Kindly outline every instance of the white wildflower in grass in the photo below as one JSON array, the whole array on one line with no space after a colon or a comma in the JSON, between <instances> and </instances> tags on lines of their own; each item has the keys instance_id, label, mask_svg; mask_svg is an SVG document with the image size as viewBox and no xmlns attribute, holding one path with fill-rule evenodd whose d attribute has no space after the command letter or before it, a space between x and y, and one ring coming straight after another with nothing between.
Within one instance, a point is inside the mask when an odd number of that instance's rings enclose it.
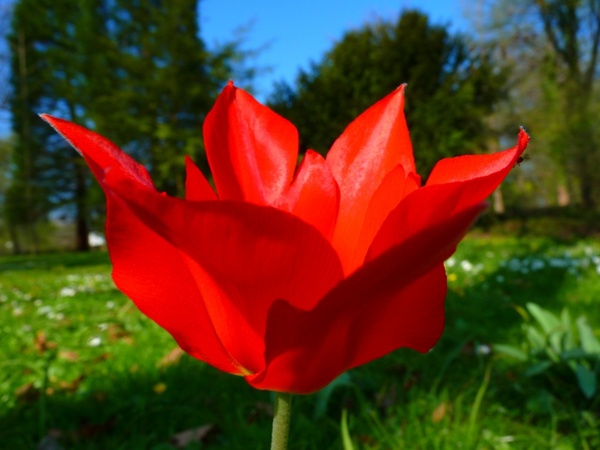
<instances>
[{"instance_id":1,"label":"white wildflower in grass","mask_svg":"<svg viewBox=\"0 0 600 450\"><path fill-rule=\"evenodd\" d=\"M39 307L43 304L42 300L40 299L36 299L34 302L34 306Z\"/></svg>"},{"instance_id":2,"label":"white wildflower in grass","mask_svg":"<svg viewBox=\"0 0 600 450\"><path fill-rule=\"evenodd\" d=\"M485 344L480 344L475 347L475 353L482 356L487 355L491 353L491 348L489 345Z\"/></svg>"},{"instance_id":3,"label":"white wildflower in grass","mask_svg":"<svg viewBox=\"0 0 600 450\"><path fill-rule=\"evenodd\" d=\"M456 262L456 260L452 257L445 262L445 266L447 267L451 267L455 266Z\"/></svg>"},{"instance_id":4,"label":"white wildflower in grass","mask_svg":"<svg viewBox=\"0 0 600 450\"><path fill-rule=\"evenodd\" d=\"M92 293L104 290L114 289L111 278L105 274L85 274L81 275L77 274L71 274L65 277L65 279L69 287L64 289L70 289L75 292L71 296L78 292L83 292ZM62 295L66 297L70 295Z\"/></svg>"},{"instance_id":5,"label":"white wildflower in grass","mask_svg":"<svg viewBox=\"0 0 600 450\"><path fill-rule=\"evenodd\" d=\"M543 269L545 266L545 264L543 260L541 259L534 259L531 263L531 270L535 271Z\"/></svg>"},{"instance_id":6,"label":"white wildflower in grass","mask_svg":"<svg viewBox=\"0 0 600 450\"><path fill-rule=\"evenodd\" d=\"M88 346L91 347L97 347L101 345L102 343L102 339L98 336L92 336L88 341Z\"/></svg>"},{"instance_id":7,"label":"white wildflower in grass","mask_svg":"<svg viewBox=\"0 0 600 450\"><path fill-rule=\"evenodd\" d=\"M460 262L460 264L461 268L466 272L468 272L472 270L473 269L473 265L470 261L466 260L464 260Z\"/></svg>"},{"instance_id":8,"label":"white wildflower in grass","mask_svg":"<svg viewBox=\"0 0 600 450\"><path fill-rule=\"evenodd\" d=\"M549 259L549 265L554 268L566 268L569 264L570 263L566 260L561 258L554 257Z\"/></svg>"},{"instance_id":9,"label":"white wildflower in grass","mask_svg":"<svg viewBox=\"0 0 600 450\"><path fill-rule=\"evenodd\" d=\"M511 258L508 262L508 264L507 265L510 270L515 272L520 271L522 266L522 262L519 259L515 258Z\"/></svg>"},{"instance_id":10,"label":"white wildflower in grass","mask_svg":"<svg viewBox=\"0 0 600 450\"><path fill-rule=\"evenodd\" d=\"M62 297L71 297L75 296L77 291L74 288L70 287L65 287L60 290L59 295Z\"/></svg>"},{"instance_id":11,"label":"white wildflower in grass","mask_svg":"<svg viewBox=\"0 0 600 450\"><path fill-rule=\"evenodd\" d=\"M108 330L109 325L106 323L100 323L99 325L98 323L98 328L102 331L106 330L107 328Z\"/></svg>"},{"instance_id":12,"label":"white wildflower in grass","mask_svg":"<svg viewBox=\"0 0 600 450\"><path fill-rule=\"evenodd\" d=\"M18 302L13 302L12 305L12 312L13 316L17 317L22 315L23 314L23 310Z\"/></svg>"},{"instance_id":13,"label":"white wildflower in grass","mask_svg":"<svg viewBox=\"0 0 600 450\"><path fill-rule=\"evenodd\" d=\"M43 306L38 308L37 313L39 315L44 315L48 316L49 314L53 314L54 312L51 306Z\"/></svg>"},{"instance_id":14,"label":"white wildflower in grass","mask_svg":"<svg viewBox=\"0 0 600 450\"><path fill-rule=\"evenodd\" d=\"M115 307L115 303L112 301L108 301L106 304L106 308L109 309L113 309Z\"/></svg>"}]
</instances>

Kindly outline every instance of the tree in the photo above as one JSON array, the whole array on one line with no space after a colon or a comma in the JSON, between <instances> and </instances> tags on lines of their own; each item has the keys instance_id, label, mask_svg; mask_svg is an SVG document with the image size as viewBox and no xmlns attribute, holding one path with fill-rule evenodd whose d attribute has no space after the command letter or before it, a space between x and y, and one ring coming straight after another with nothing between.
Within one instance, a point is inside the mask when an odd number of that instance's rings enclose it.
<instances>
[{"instance_id":1,"label":"tree","mask_svg":"<svg viewBox=\"0 0 600 450\"><path fill-rule=\"evenodd\" d=\"M10 167L14 145L13 140L9 136L4 138L0 138L0 206L3 210L6 203L7 192L10 182ZM0 215L0 238L5 238L7 232L11 235L13 230L8 229L6 221L2 215ZM12 243L13 247L15 244L13 241Z\"/></svg>"},{"instance_id":2,"label":"tree","mask_svg":"<svg viewBox=\"0 0 600 450\"><path fill-rule=\"evenodd\" d=\"M599 137L596 128L597 106L593 104L594 98L594 90L598 74L598 53L600 41L600 1L596 0L543 1L537 0L536 5L546 36L550 43L559 65L558 70L563 77L558 83L564 90L565 133L562 140L572 158L570 164L579 177L582 206L592 209L596 204L595 196L597 169L600 165L598 142Z\"/></svg>"},{"instance_id":3,"label":"tree","mask_svg":"<svg viewBox=\"0 0 600 450\"><path fill-rule=\"evenodd\" d=\"M12 13L11 5L8 3L0 2L0 120L3 115L8 112L8 104L9 84L3 82L9 78L10 57L7 46L1 44L3 44L6 38L7 31L10 27L10 20Z\"/></svg>"},{"instance_id":4,"label":"tree","mask_svg":"<svg viewBox=\"0 0 600 450\"><path fill-rule=\"evenodd\" d=\"M38 252L38 240L36 223L47 211L47 199L43 198L43 188L44 172L42 166L44 159L41 155L43 137L38 134L44 130L32 129L31 123L36 121L32 111L37 107L34 99L41 97L45 89L44 80L39 83L32 83L31 73L39 62L27 41L30 29L14 25L19 23L18 8L14 14L9 41L11 52L11 90L10 104L13 121L13 130L17 139L13 152L11 182L6 192L4 207L5 215L17 253L21 251L20 237L16 230L20 228L24 231L33 252ZM35 20L32 27L41 25Z\"/></svg>"},{"instance_id":5,"label":"tree","mask_svg":"<svg viewBox=\"0 0 600 450\"><path fill-rule=\"evenodd\" d=\"M302 147L326 151L348 123L371 104L386 95L402 83L408 83L407 91L406 112L417 163L422 174L427 174L435 162L441 158L471 151L483 151L486 146L486 125L484 119L502 94L504 73L496 71L485 54L475 54L469 51L465 39L459 35L451 35L445 26L431 24L427 16L417 11L404 11L396 22L381 21L347 33L319 63L313 65L309 71L301 71L294 87L280 83L271 98L271 104L277 111L291 119L299 128Z\"/></svg>"},{"instance_id":6,"label":"tree","mask_svg":"<svg viewBox=\"0 0 600 450\"><path fill-rule=\"evenodd\" d=\"M112 15L114 28L112 39L119 44L110 61L112 79L110 86L99 89L93 121L97 130L108 135L116 141L138 153L141 159L149 165L159 188L175 193L183 191L183 157L186 153L198 160L202 158L201 126L204 116L210 107L213 99L225 80L211 78L210 56L199 36L196 11L197 0L176 0L157 7L157 2L148 0L136 2L119 0Z\"/></svg>"},{"instance_id":7,"label":"tree","mask_svg":"<svg viewBox=\"0 0 600 450\"><path fill-rule=\"evenodd\" d=\"M521 0L517 1L493 0L485 2L485 37L487 42L494 42L504 49L500 57L513 63L512 92L512 103L531 124L538 151L554 163L553 172L546 175L548 183L568 188L581 203L584 208L595 208L600 200L600 185L596 168L600 166L600 134L596 125L596 118L600 112L598 100L598 54L600 43L600 0Z\"/></svg>"},{"instance_id":8,"label":"tree","mask_svg":"<svg viewBox=\"0 0 600 450\"><path fill-rule=\"evenodd\" d=\"M188 153L202 164L203 148L200 131L202 121L219 89L227 81L229 73L223 69L228 58L220 53L209 53L199 35L197 15L199 0L174 0L169 2L156 0L81 0L76 9L68 0L21 0L15 6L10 39L12 51L12 100L13 126L18 138L15 165L15 192L28 193L34 184L40 186L44 204L35 215L28 213L24 223L32 224L51 209L58 208L74 217L77 228L77 249L86 250L90 215L99 210L102 204L98 189L93 185L80 157L34 115L40 112L47 112L93 128L123 146L148 165L159 188L175 194L183 190L183 156ZM25 211L33 211L33 199L28 199Z\"/></svg>"}]
</instances>

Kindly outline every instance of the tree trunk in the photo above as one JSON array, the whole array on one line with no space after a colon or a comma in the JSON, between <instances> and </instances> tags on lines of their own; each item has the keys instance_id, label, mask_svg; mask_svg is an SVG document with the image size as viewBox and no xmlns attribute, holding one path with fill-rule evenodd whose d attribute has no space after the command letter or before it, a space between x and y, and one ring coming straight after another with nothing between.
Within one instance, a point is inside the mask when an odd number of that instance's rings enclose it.
<instances>
[{"instance_id":1,"label":"tree trunk","mask_svg":"<svg viewBox=\"0 0 600 450\"><path fill-rule=\"evenodd\" d=\"M20 96L24 113L22 121L21 134L23 157L23 162L24 199L26 207L26 222L24 226L29 236L30 244L30 251L35 254L39 253L39 248L36 224L37 219L36 212L36 207L33 194L33 169L32 152L30 134L29 117L27 113L28 109L29 88L28 84L27 57L25 35L21 29L18 36L18 40L19 46L18 50L19 72Z\"/></svg>"},{"instance_id":2,"label":"tree trunk","mask_svg":"<svg viewBox=\"0 0 600 450\"><path fill-rule=\"evenodd\" d=\"M500 215L505 213L505 206L501 189L500 185L496 190L494 190L492 195L493 199L493 209L495 213L500 214Z\"/></svg>"},{"instance_id":3,"label":"tree trunk","mask_svg":"<svg viewBox=\"0 0 600 450\"><path fill-rule=\"evenodd\" d=\"M75 220L76 230L76 251L89 252L90 248L88 236L89 232L87 213L87 193L88 189L86 181L86 176L87 170L83 158L78 157L74 162L75 188L75 196L76 216ZM69 103L69 108L71 117L71 121L76 122L77 120L76 111L73 103Z\"/></svg>"},{"instance_id":4,"label":"tree trunk","mask_svg":"<svg viewBox=\"0 0 600 450\"><path fill-rule=\"evenodd\" d=\"M559 184L557 187L557 202L558 206L563 207L569 206L571 202L570 201L570 196L568 188L563 184Z\"/></svg>"},{"instance_id":5,"label":"tree trunk","mask_svg":"<svg viewBox=\"0 0 600 450\"><path fill-rule=\"evenodd\" d=\"M9 232L10 237L12 244L12 251L14 255L18 255L22 253L22 248L21 246L19 237L15 225L8 223L7 227Z\"/></svg>"},{"instance_id":6,"label":"tree trunk","mask_svg":"<svg viewBox=\"0 0 600 450\"><path fill-rule=\"evenodd\" d=\"M76 186L75 190L76 212L76 249L79 251L86 252L90 250L89 242L88 238L89 232L87 217L87 206L86 202L87 192L87 187L85 173L85 169L82 164L83 160L82 159L75 162L75 172Z\"/></svg>"}]
</instances>

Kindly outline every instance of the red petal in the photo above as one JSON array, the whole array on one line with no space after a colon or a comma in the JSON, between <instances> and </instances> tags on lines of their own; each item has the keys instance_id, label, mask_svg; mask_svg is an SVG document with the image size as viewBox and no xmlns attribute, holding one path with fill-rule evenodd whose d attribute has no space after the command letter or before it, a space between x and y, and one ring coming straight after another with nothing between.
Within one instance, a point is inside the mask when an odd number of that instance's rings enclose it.
<instances>
[{"instance_id":1,"label":"red petal","mask_svg":"<svg viewBox=\"0 0 600 450\"><path fill-rule=\"evenodd\" d=\"M118 288L130 298L142 312L171 334L184 351L226 372L238 374L247 373L227 352L215 330L205 304L205 300L179 249L154 231L151 226L139 218L124 201L107 191L107 214L106 233L108 246L113 266L113 278Z\"/></svg>"},{"instance_id":2,"label":"red petal","mask_svg":"<svg viewBox=\"0 0 600 450\"><path fill-rule=\"evenodd\" d=\"M324 237L315 229L292 215L273 208L232 201L204 202L188 202L147 191L135 190L127 183L112 184L112 179L108 178L111 187L128 206L137 219L169 242L178 250L202 297L196 296L195 301L203 301L218 336L230 355L248 372L257 372L264 368L264 337L268 310L275 300L283 299L301 310L310 309L342 278L342 270L336 253ZM186 302L182 307L165 296L160 308L168 309L182 317L190 313ZM177 274L173 274L172 289L177 289Z\"/></svg>"},{"instance_id":3,"label":"red petal","mask_svg":"<svg viewBox=\"0 0 600 450\"><path fill-rule=\"evenodd\" d=\"M450 217L476 205L481 204L502 181L514 166L516 159L523 153L528 141L528 136L522 131L519 136L519 143L514 148L490 155L472 155L445 159L436 166L425 187L412 192L389 214L371 245L366 260L374 258L421 230L437 223L442 223Z\"/></svg>"},{"instance_id":4,"label":"red petal","mask_svg":"<svg viewBox=\"0 0 600 450\"><path fill-rule=\"evenodd\" d=\"M404 190L402 198L404 198L414 191L415 190L421 187L421 178L418 174L413 172L414 173L409 174L407 178L404 186Z\"/></svg>"},{"instance_id":5,"label":"red petal","mask_svg":"<svg viewBox=\"0 0 600 450\"><path fill-rule=\"evenodd\" d=\"M332 175L330 170L323 157L314 151L308 150L293 182L286 194L282 196L279 203L275 205L280 209L290 212L318 229L327 239L331 238L337 217L339 202L339 189L335 180Z\"/></svg>"},{"instance_id":6,"label":"red petal","mask_svg":"<svg viewBox=\"0 0 600 450\"><path fill-rule=\"evenodd\" d=\"M204 122L204 135L207 154L219 197L224 199L249 201L258 204L273 204L290 184L297 161L298 149L298 134L296 128L288 121L256 101L252 96L230 83L224 89Z\"/></svg>"},{"instance_id":7,"label":"red petal","mask_svg":"<svg viewBox=\"0 0 600 450\"><path fill-rule=\"evenodd\" d=\"M401 202L387 217L379 230L370 247L366 259L368 261L374 259L405 240L434 226L440 226L451 217L460 196L456 191L439 186L422 188L415 191ZM479 204L479 212L484 209L485 205Z\"/></svg>"},{"instance_id":8,"label":"red petal","mask_svg":"<svg viewBox=\"0 0 600 450\"><path fill-rule=\"evenodd\" d=\"M106 182L108 177L115 182L127 182L132 192L156 195L147 171L105 138L70 122L44 115L43 117L82 154L107 194L107 215L106 234L113 267L113 278L118 288L131 298L141 311L171 333L180 346L190 354L226 372L242 374L243 372L227 353L216 334L202 300L202 296L178 249L157 234L134 214L126 204L107 189Z\"/></svg>"},{"instance_id":9,"label":"red petal","mask_svg":"<svg viewBox=\"0 0 600 450\"><path fill-rule=\"evenodd\" d=\"M414 236L363 266L335 287L312 311L301 311L283 301L276 302L270 310L267 328L267 367L265 371L246 378L251 385L260 389L299 393L311 393L323 387L344 371L377 358L397 348L410 347L420 351L427 351L433 346L441 334L443 323L443 302L446 286L442 262L451 255L481 209L479 205Z\"/></svg>"},{"instance_id":10,"label":"red petal","mask_svg":"<svg viewBox=\"0 0 600 450\"><path fill-rule=\"evenodd\" d=\"M185 161L186 171L186 200L195 201L204 201L217 200L217 196L200 170L194 163L190 157L186 155Z\"/></svg>"},{"instance_id":11,"label":"red petal","mask_svg":"<svg viewBox=\"0 0 600 450\"><path fill-rule=\"evenodd\" d=\"M405 175L403 167L399 165L387 174L378 188L373 194L368 206L360 232L359 238L350 262L350 267L359 267L364 261L369 247L389 214L398 204L401 200L399 194L405 191L405 182L409 180Z\"/></svg>"},{"instance_id":12,"label":"red petal","mask_svg":"<svg viewBox=\"0 0 600 450\"><path fill-rule=\"evenodd\" d=\"M60 134L83 156L97 179L101 184L108 171L116 172L115 175L133 180L147 188L154 189L152 180L146 169L120 150L117 146L102 136L87 129L68 121L45 114L40 115L46 121Z\"/></svg>"},{"instance_id":13,"label":"red petal","mask_svg":"<svg viewBox=\"0 0 600 450\"><path fill-rule=\"evenodd\" d=\"M359 244L362 227L372 197L381 184L387 174L400 164L406 176L415 171L412 148L403 112L404 99L403 86L371 107L352 122L334 144L327 157L327 161L341 190L340 208L337 224L332 241L341 258L346 273L350 273L356 266L353 256L356 248ZM402 192L390 191L388 195L401 200Z\"/></svg>"},{"instance_id":14,"label":"red petal","mask_svg":"<svg viewBox=\"0 0 600 450\"><path fill-rule=\"evenodd\" d=\"M525 150L529 141L529 135L521 128L516 146L510 149L492 154L474 155L468 155L444 159L436 164L427 182L427 186L454 183L464 183L460 203L468 205L483 201L492 193L515 165L517 160Z\"/></svg>"}]
</instances>

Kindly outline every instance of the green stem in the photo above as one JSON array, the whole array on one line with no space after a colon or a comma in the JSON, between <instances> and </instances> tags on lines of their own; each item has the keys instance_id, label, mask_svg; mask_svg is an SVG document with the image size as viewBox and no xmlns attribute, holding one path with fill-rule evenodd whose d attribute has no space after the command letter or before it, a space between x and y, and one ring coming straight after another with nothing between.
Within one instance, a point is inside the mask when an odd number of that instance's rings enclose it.
<instances>
[{"instance_id":1,"label":"green stem","mask_svg":"<svg viewBox=\"0 0 600 450\"><path fill-rule=\"evenodd\" d=\"M286 393L282 393L276 392L272 434L271 450L286 450L288 441L290 422L291 414L292 394Z\"/></svg>"}]
</instances>

